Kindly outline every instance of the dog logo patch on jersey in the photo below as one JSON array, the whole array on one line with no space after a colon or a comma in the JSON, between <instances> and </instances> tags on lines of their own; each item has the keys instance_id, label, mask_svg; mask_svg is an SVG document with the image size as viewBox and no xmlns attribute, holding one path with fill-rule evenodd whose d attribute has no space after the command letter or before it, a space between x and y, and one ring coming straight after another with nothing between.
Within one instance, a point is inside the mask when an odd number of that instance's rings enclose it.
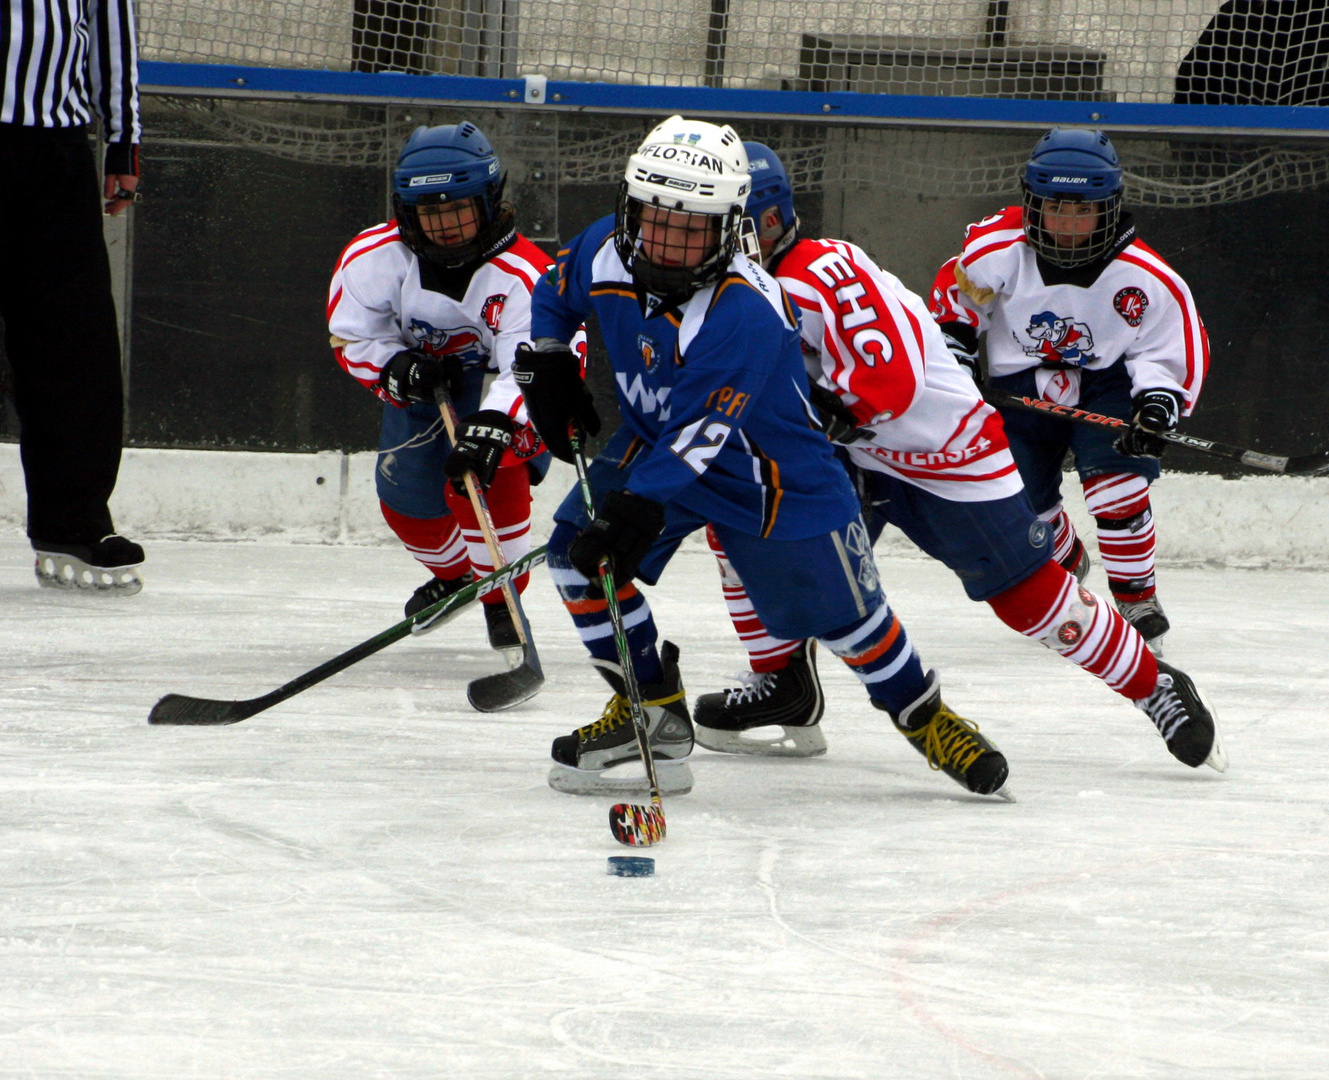
<instances>
[{"instance_id":1,"label":"dog logo patch on jersey","mask_svg":"<svg viewBox=\"0 0 1329 1080\"><path fill-rule=\"evenodd\" d=\"M1130 286L1121 289L1114 296L1113 305L1118 314L1132 327L1137 327L1141 325L1144 314L1150 302L1145 292L1138 287Z\"/></svg>"},{"instance_id":2,"label":"dog logo patch on jersey","mask_svg":"<svg viewBox=\"0 0 1329 1080\"><path fill-rule=\"evenodd\" d=\"M1033 345L1021 345L1024 353L1045 363L1080 366L1093 362L1099 359L1092 352L1094 342L1090 328L1085 324L1061 317L1050 311L1043 311L1032 316L1025 333L1033 340Z\"/></svg>"},{"instance_id":3,"label":"dog logo patch on jersey","mask_svg":"<svg viewBox=\"0 0 1329 1080\"><path fill-rule=\"evenodd\" d=\"M489 296L484 302L481 309L481 317L492 333L498 333L502 314L506 301L506 293Z\"/></svg>"},{"instance_id":4,"label":"dog logo patch on jersey","mask_svg":"<svg viewBox=\"0 0 1329 1080\"><path fill-rule=\"evenodd\" d=\"M644 334L638 334L637 343L644 367L648 372L654 368L658 354L659 348L652 338Z\"/></svg>"},{"instance_id":5,"label":"dog logo patch on jersey","mask_svg":"<svg viewBox=\"0 0 1329 1080\"><path fill-rule=\"evenodd\" d=\"M477 330L469 326L453 328L437 328L423 320L412 318L409 331L423 351L432 356L456 356L464 368L472 369L489 367L489 351Z\"/></svg>"}]
</instances>

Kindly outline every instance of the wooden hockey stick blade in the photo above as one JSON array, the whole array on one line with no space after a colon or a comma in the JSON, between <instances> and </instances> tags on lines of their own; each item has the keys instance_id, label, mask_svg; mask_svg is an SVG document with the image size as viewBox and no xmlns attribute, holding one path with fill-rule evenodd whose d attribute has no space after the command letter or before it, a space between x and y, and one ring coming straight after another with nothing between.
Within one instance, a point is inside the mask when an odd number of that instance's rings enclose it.
<instances>
[{"instance_id":1,"label":"wooden hockey stick blade","mask_svg":"<svg viewBox=\"0 0 1329 1080\"><path fill-rule=\"evenodd\" d=\"M547 547L542 545L503 569L478 580L458 591L262 696L241 700L225 700L198 698L169 693L155 704L148 717L149 724L179 726L214 726L238 723L309 688L410 634L420 624L439 625L453 617L474 601L544 561Z\"/></svg>"},{"instance_id":2,"label":"wooden hockey stick blade","mask_svg":"<svg viewBox=\"0 0 1329 1080\"><path fill-rule=\"evenodd\" d=\"M611 833L620 844L633 847L655 845L666 838L666 822L662 805L647 806L638 804L619 803L611 807L609 814Z\"/></svg>"}]
</instances>

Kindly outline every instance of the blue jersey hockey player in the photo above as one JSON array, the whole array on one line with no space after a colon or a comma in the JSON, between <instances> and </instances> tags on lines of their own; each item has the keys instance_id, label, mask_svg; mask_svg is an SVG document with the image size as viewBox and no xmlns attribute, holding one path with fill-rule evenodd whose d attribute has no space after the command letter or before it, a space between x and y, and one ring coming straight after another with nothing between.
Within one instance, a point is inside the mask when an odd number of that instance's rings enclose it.
<instances>
[{"instance_id":1,"label":"blue jersey hockey player","mask_svg":"<svg viewBox=\"0 0 1329 1080\"><path fill-rule=\"evenodd\" d=\"M612 695L600 720L554 741L550 786L574 793L632 794L646 783L629 764L638 757L604 596L593 582L602 556L610 558L663 791L689 791L693 734L674 645L657 650L657 629L634 577L653 585L685 535L711 524L770 631L788 639L817 637L861 678L872 700L932 763L974 793L998 793L1007 777L1007 761L976 729L942 703L936 675L925 674L911 642L882 593L855 493L814 418L800 346L797 318L779 284L739 251L739 231L750 183L745 151L733 128L673 117L656 127L630 158L614 215L591 225L558 254L555 270L538 285L532 297L532 348L520 348L514 366L532 422L553 454L571 462L570 424L595 435L600 425L569 340L588 315L595 314L614 373L622 424L589 468L598 514L592 527L574 490L557 511L547 561L560 594Z\"/></svg>"}]
</instances>

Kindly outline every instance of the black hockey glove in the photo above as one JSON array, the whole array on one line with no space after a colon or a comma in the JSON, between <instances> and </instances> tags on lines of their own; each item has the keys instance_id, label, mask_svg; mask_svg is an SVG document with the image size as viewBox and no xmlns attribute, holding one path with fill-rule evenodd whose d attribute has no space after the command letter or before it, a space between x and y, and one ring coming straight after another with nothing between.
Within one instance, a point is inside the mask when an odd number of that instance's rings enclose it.
<instances>
[{"instance_id":1,"label":"black hockey glove","mask_svg":"<svg viewBox=\"0 0 1329 1080\"><path fill-rule=\"evenodd\" d=\"M810 400L817 412L824 431L828 438L835 442L848 445L871 437L871 432L859 427L857 418L836 393L814 382L811 386Z\"/></svg>"},{"instance_id":2,"label":"black hockey glove","mask_svg":"<svg viewBox=\"0 0 1329 1080\"><path fill-rule=\"evenodd\" d=\"M663 505L653 500L624 491L615 491L608 494L595 520L575 538L569 548L568 557L573 566L594 583L599 580L599 564L602 557L609 555L616 591L636 577L640 564L664 528L665 510Z\"/></svg>"},{"instance_id":3,"label":"black hockey glove","mask_svg":"<svg viewBox=\"0 0 1329 1080\"><path fill-rule=\"evenodd\" d=\"M1174 430L1180 418L1181 399L1173 390L1145 390L1134 397L1132 427L1120 435L1113 445L1118 452L1130 456L1159 458L1168 443L1157 434Z\"/></svg>"},{"instance_id":4,"label":"black hockey glove","mask_svg":"<svg viewBox=\"0 0 1329 1080\"><path fill-rule=\"evenodd\" d=\"M451 397L456 398L461 389L462 371L460 361L450 356L436 357L419 350L409 350L397 354L382 368L379 383L386 395L396 404L405 405L412 403L435 404L435 392L439 386L446 386Z\"/></svg>"},{"instance_id":5,"label":"black hockey glove","mask_svg":"<svg viewBox=\"0 0 1329 1080\"><path fill-rule=\"evenodd\" d=\"M978 336L974 328L960 322L951 322L941 326L943 336L950 352L963 369L980 385L983 381L978 348Z\"/></svg>"},{"instance_id":6,"label":"black hockey glove","mask_svg":"<svg viewBox=\"0 0 1329 1080\"><path fill-rule=\"evenodd\" d=\"M517 424L503 413L496 410L482 410L469 417L457 427L454 447L444 462L444 473L452 482L453 488L460 494L466 494L463 477L467 471L473 472L481 490L487 490L492 483L504 453L511 444L517 431Z\"/></svg>"},{"instance_id":7,"label":"black hockey glove","mask_svg":"<svg viewBox=\"0 0 1329 1080\"><path fill-rule=\"evenodd\" d=\"M599 433L601 425L590 391L581 377L580 362L575 352L566 345L538 351L525 342L517 346L512 368L514 378L521 390L531 424L554 456L568 463L574 462L568 433L569 425L574 423L589 436Z\"/></svg>"}]
</instances>

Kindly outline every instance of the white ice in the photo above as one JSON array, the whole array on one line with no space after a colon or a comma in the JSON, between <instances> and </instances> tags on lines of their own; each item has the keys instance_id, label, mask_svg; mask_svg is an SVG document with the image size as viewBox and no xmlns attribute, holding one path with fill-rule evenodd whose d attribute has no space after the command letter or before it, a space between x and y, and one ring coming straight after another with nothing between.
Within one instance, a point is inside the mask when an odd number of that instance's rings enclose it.
<instances>
[{"instance_id":1,"label":"white ice","mask_svg":"<svg viewBox=\"0 0 1329 1080\"><path fill-rule=\"evenodd\" d=\"M1329 1066L1329 793L1326 788L1329 574L1302 571L1164 568L1161 591L1174 624L1167 658L1191 673L1216 706L1232 764L1226 776L1174 762L1145 716L1081 671L1004 628L936 563L892 556L880 560L889 595L954 708L978 721L1011 759L1015 805L972 798L924 763L836 660L823 658L829 755L816 760L760 760L695 752L693 793L666 801L669 830L650 880L609 878L608 801L557 795L545 785L549 739L597 717L606 697L542 569L526 596L549 682L539 697L507 714L478 715L465 704L465 682L497 668L476 611L434 634L400 643L265 713L230 728L149 728L148 709L166 691L225 698L255 697L394 623L420 575L400 548L153 541L140 596L120 599L38 590L24 542L0 539L0 794L0 1078L162 1078L449 1078L973 1078L1320 1078ZM689 694L718 688L745 663L724 612L711 558L694 548L681 553L651 597L663 635L679 642Z\"/></svg>"}]
</instances>

